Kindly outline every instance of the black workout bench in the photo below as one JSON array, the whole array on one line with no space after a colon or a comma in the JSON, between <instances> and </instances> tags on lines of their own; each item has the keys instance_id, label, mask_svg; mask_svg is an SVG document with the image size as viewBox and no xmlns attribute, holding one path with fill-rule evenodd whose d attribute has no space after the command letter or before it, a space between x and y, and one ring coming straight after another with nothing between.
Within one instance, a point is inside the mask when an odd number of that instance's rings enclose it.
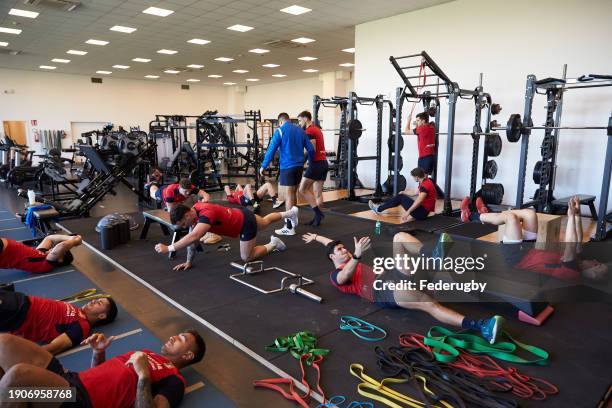
<instances>
[{"instance_id":1,"label":"black workout bench","mask_svg":"<svg viewBox=\"0 0 612 408\"><path fill-rule=\"evenodd\" d=\"M598 218L597 212L594 203L596 197L592 195L577 195L581 206L586 204L589 208L591 215L593 219L597 220ZM552 205L555 210L563 211L567 211L568 205L569 200L574 197L564 197L566 198L557 199L552 201Z\"/></svg>"},{"instance_id":2,"label":"black workout bench","mask_svg":"<svg viewBox=\"0 0 612 408\"><path fill-rule=\"evenodd\" d=\"M143 211L144 220L144 225L140 235L140 239L146 239L150 225L157 222L160 226L164 235L170 235L171 230L173 234L171 244L172 246L175 242L188 232L188 229L177 227L171 223L169 213L164 210L158 209L157 210ZM173 258L175 255L174 251L169 253L169 258Z\"/></svg>"}]
</instances>

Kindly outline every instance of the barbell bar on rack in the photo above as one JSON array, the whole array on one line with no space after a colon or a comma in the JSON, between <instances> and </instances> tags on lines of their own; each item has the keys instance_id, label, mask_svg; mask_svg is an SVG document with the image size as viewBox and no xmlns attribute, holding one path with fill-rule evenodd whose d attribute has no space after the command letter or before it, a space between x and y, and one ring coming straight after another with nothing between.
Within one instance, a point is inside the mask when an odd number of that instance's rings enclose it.
<instances>
[{"instance_id":1,"label":"barbell bar on rack","mask_svg":"<svg viewBox=\"0 0 612 408\"><path fill-rule=\"evenodd\" d=\"M491 129L495 131L504 130L506 131L506 135L509 142L518 142L521 136L528 134L533 129L551 129L555 130L557 129L580 130L603 130L607 129L610 135L612 132L612 116L609 120L608 126L550 126L524 126L522 122L520 114L511 114L506 127L495 127Z\"/></svg>"}]
</instances>

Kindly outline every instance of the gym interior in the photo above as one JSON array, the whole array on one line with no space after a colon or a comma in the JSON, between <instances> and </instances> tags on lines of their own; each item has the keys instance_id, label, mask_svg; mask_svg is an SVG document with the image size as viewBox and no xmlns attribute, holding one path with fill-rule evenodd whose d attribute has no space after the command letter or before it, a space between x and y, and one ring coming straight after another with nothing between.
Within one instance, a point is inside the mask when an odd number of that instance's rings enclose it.
<instances>
[{"instance_id":1,"label":"gym interior","mask_svg":"<svg viewBox=\"0 0 612 408\"><path fill-rule=\"evenodd\" d=\"M0 2L0 284L0 406L146 407L612 407L612 356L607 346L612 334L612 213L609 194L612 169L612 2L441 0L337 1L326 0L4 0Z\"/></svg>"}]
</instances>

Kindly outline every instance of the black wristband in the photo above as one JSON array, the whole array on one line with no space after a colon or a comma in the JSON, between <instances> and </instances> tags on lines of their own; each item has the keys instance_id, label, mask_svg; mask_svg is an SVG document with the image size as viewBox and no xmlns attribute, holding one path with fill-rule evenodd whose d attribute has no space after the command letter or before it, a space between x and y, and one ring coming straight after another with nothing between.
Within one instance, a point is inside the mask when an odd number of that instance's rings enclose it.
<instances>
[{"instance_id":1,"label":"black wristband","mask_svg":"<svg viewBox=\"0 0 612 408\"><path fill-rule=\"evenodd\" d=\"M357 257L358 256L353 255L353 259L358 260L362 259L361 258L361 256Z\"/></svg>"}]
</instances>

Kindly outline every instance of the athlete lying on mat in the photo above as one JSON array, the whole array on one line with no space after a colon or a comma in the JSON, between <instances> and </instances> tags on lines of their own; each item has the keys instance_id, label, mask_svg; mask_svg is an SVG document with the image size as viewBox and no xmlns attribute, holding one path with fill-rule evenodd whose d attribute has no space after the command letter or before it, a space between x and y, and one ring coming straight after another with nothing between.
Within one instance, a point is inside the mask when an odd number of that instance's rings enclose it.
<instances>
[{"instance_id":1,"label":"athlete lying on mat","mask_svg":"<svg viewBox=\"0 0 612 408\"><path fill-rule=\"evenodd\" d=\"M435 208L437 195L435 185L422 168L417 167L412 170L411 174L418 185L417 189L407 189L390 199L381 204L375 204L370 200L368 203L371 210L378 215L382 215L385 210L399 206L404 209L401 219L402 223L418 220L423 220L427 218L429 214L435 212ZM415 201L410 196L418 195Z\"/></svg>"},{"instance_id":2,"label":"athlete lying on mat","mask_svg":"<svg viewBox=\"0 0 612 408\"><path fill-rule=\"evenodd\" d=\"M204 190L192 185L190 180L185 178L180 180L179 182L167 185L162 185L159 170L155 169L150 176L149 190L151 198L152 198L161 203L169 211L176 206L186 201L189 197L193 195L198 197L199 201L204 202L208 202L210 198L209 194Z\"/></svg>"},{"instance_id":3,"label":"athlete lying on mat","mask_svg":"<svg viewBox=\"0 0 612 408\"><path fill-rule=\"evenodd\" d=\"M28 296L18 292L0 290L0 332L10 332L38 343L48 343L41 347L53 354L57 354L78 344L88 336L92 327L104 325L115 320L117 313L117 306L111 298L102 298L92 300L80 308L65 302L32 296Z\"/></svg>"},{"instance_id":4,"label":"athlete lying on mat","mask_svg":"<svg viewBox=\"0 0 612 408\"><path fill-rule=\"evenodd\" d=\"M4 395L9 387L74 387L76 391L76 401L67 405L77 408L179 407L185 392L186 382L180 372L182 368L201 361L205 353L206 346L204 341L197 331L190 330L171 337L162 347L160 354L148 350L130 351L107 360L104 353L114 338L107 338L102 334L94 334L82 343L91 345L92 351L91 368L80 372L66 371L60 362L43 348L28 340L7 334L0 335L0 394Z\"/></svg>"},{"instance_id":5,"label":"athlete lying on mat","mask_svg":"<svg viewBox=\"0 0 612 408\"><path fill-rule=\"evenodd\" d=\"M260 258L275 250L282 251L286 249L285 245L277 236L271 236L270 243L263 245L256 245L256 238L258 230L262 230L272 223L288 217L296 227L298 223L298 209L295 205L289 211L269 213L264 217L255 214L244 208L230 208L210 203L196 203L191 209L183 205L176 206L170 213L171 222L181 228L190 228L190 232L174 244L169 246L159 243L154 248L159 253L165 253L187 248L187 261L176 266L173 270L185 270L191 268L195 253L195 243L205 234L209 231L224 236L234 238L240 236L240 252L242 260L246 262Z\"/></svg>"},{"instance_id":6,"label":"athlete lying on mat","mask_svg":"<svg viewBox=\"0 0 612 408\"><path fill-rule=\"evenodd\" d=\"M442 305L426 293L416 290L374 290L374 281L385 278L385 275L377 275L371 266L361 262L360 257L371 247L370 237L355 238L355 249L352 255L342 243L316 234L309 233L302 236L306 244L315 241L327 247L327 256L334 265L335 270L331 272L330 278L333 285L342 292L357 295L371 302L387 307L422 310L441 322L458 327L480 331L481 335L492 344L496 341L497 334L502 332L503 318L499 316L494 316L488 319L478 320L470 319L451 309ZM394 238L394 248L398 247L398 254L402 256L406 252L413 256L418 256L422 246L420 241L406 233L398 233ZM409 270L399 270L404 280L411 275Z\"/></svg>"},{"instance_id":7,"label":"athlete lying on mat","mask_svg":"<svg viewBox=\"0 0 612 408\"><path fill-rule=\"evenodd\" d=\"M26 245L20 242L4 238L0 238L0 269L17 269L32 273L45 273L49 272L55 268L65 266L72 263L73 257L70 251L72 248L81 244L82 240L81 236L75 236L54 234L45 237L41 243L35 248Z\"/></svg>"},{"instance_id":8,"label":"athlete lying on mat","mask_svg":"<svg viewBox=\"0 0 612 408\"><path fill-rule=\"evenodd\" d=\"M233 193L231 189L228 185L223 186L226 196L228 202L246 207L253 206L255 214L259 214L260 210L259 204L264 198L266 194L271 198L274 210L284 204L284 201L277 199L277 191L274 185L270 182L266 182L254 193L251 185L247 184L243 187L238 183Z\"/></svg>"},{"instance_id":9,"label":"athlete lying on mat","mask_svg":"<svg viewBox=\"0 0 612 408\"><path fill-rule=\"evenodd\" d=\"M535 242L538 230L538 221L536 212L532 209L509 210L498 213L491 213L480 197L476 201L477 212L470 211L470 199L466 196L461 203L461 217L464 222L479 221L486 224L499 225L505 225L504 235L501 248L507 263L515 268L544 274L566 280L578 279L581 275L591 279L599 279L604 277L608 270L608 266L594 259L582 259L578 256L582 251L582 241L583 233L580 212L580 200L574 196L568 203L567 218L568 216L564 240L563 251L552 249L540 249L529 246L519 245L523 242Z\"/></svg>"}]
</instances>

